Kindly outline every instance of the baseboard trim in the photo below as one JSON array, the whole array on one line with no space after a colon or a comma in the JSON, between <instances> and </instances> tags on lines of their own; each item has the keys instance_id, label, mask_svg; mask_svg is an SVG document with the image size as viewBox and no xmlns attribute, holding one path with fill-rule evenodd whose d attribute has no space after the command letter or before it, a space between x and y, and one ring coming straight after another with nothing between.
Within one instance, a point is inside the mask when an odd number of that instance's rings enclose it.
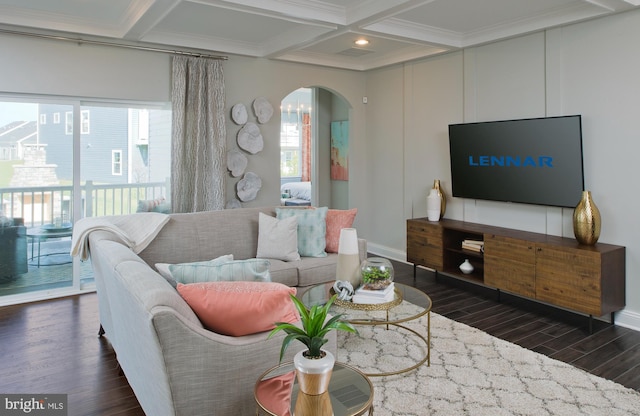
<instances>
[{"instance_id":1,"label":"baseboard trim","mask_svg":"<svg viewBox=\"0 0 640 416\"><path fill-rule=\"evenodd\" d=\"M397 261L409 264L406 260L406 252L381 245L367 242L368 252L375 255L385 257ZM638 331L640 331L640 313L624 310L615 313L615 324L619 326Z\"/></svg>"},{"instance_id":2,"label":"baseboard trim","mask_svg":"<svg viewBox=\"0 0 640 416\"><path fill-rule=\"evenodd\" d=\"M622 310L622 311L615 313L615 324L622 327L628 328L633 330L640 331L640 313L635 312L631 311Z\"/></svg>"},{"instance_id":3,"label":"baseboard trim","mask_svg":"<svg viewBox=\"0 0 640 416\"><path fill-rule=\"evenodd\" d=\"M394 249L388 247L373 243L367 242L367 251L372 254L383 257L400 262L407 263L406 258L406 252Z\"/></svg>"}]
</instances>

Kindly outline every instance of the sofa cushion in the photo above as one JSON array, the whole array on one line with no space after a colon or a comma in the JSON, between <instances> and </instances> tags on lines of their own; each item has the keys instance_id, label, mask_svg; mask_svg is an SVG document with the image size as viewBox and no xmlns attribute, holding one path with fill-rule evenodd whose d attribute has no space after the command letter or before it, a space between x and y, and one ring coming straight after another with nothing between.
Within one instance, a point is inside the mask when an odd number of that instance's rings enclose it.
<instances>
[{"instance_id":1,"label":"sofa cushion","mask_svg":"<svg viewBox=\"0 0 640 416\"><path fill-rule=\"evenodd\" d=\"M219 281L246 281L271 282L269 270L270 262L264 259L247 259L245 260L236 260L214 265L188 263L186 264L174 264L169 266L170 274L176 282L186 284Z\"/></svg>"},{"instance_id":2,"label":"sofa cushion","mask_svg":"<svg viewBox=\"0 0 640 416\"><path fill-rule=\"evenodd\" d=\"M261 258L276 259L286 261L293 261L300 260L300 256L298 252L297 225L297 217L293 216L288 218L278 219L260 212L259 215L259 222L257 258Z\"/></svg>"},{"instance_id":3,"label":"sofa cushion","mask_svg":"<svg viewBox=\"0 0 640 416\"><path fill-rule=\"evenodd\" d=\"M276 209L276 218L281 219L288 218L294 216L298 219L298 251L300 256L309 257L325 257L327 254L325 250L326 244L326 216L328 209L327 207L303 209L289 208L282 208L278 207Z\"/></svg>"},{"instance_id":4,"label":"sofa cushion","mask_svg":"<svg viewBox=\"0 0 640 416\"><path fill-rule=\"evenodd\" d=\"M305 258L304 261L296 262L290 263L298 268L298 285L296 286L303 287L324 283L335 278L337 263L337 258L338 254L334 253L329 253L325 258ZM332 276L333 277L328 279L328 276Z\"/></svg>"},{"instance_id":5,"label":"sofa cushion","mask_svg":"<svg viewBox=\"0 0 640 416\"><path fill-rule=\"evenodd\" d=\"M289 295L296 295L296 289L279 283L271 282L205 282L207 283L178 284L177 290L197 315L205 327L217 333L232 336L242 336L272 330L275 326L275 322L286 322L293 323L299 321L300 317Z\"/></svg>"},{"instance_id":6,"label":"sofa cushion","mask_svg":"<svg viewBox=\"0 0 640 416\"><path fill-rule=\"evenodd\" d=\"M357 208L346 210L328 209L326 217L326 252L330 253L338 253L340 235L340 231L344 228L351 228L357 213Z\"/></svg>"},{"instance_id":7,"label":"sofa cushion","mask_svg":"<svg viewBox=\"0 0 640 416\"><path fill-rule=\"evenodd\" d=\"M279 260L275 260L274 259L270 260L271 265L270 268L271 281L281 283L290 286L294 287L299 285L298 272L297 264L298 266L301 261L290 262L286 262Z\"/></svg>"},{"instance_id":8,"label":"sofa cushion","mask_svg":"<svg viewBox=\"0 0 640 416\"><path fill-rule=\"evenodd\" d=\"M275 217L275 209L271 207L229 209L213 211L202 211L191 213L174 213L169 215L170 220L146 249L138 255L152 266L157 263L181 263L207 260L230 253L234 253L234 259L247 259L256 257L257 249L259 211Z\"/></svg>"}]
</instances>

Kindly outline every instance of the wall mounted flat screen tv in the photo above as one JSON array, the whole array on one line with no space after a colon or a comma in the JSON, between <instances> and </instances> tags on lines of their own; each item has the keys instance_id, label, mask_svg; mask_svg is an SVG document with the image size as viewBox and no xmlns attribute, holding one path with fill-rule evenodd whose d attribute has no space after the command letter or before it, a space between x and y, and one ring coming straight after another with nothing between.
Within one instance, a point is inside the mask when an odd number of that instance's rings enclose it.
<instances>
[{"instance_id":1,"label":"wall mounted flat screen tv","mask_svg":"<svg viewBox=\"0 0 640 416\"><path fill-rule=\"evenodd\" d=\"M564 207L575 207L579 201L584 187L581 115L487 122L457 124L449 125L449 138L453 196L465 198Z\"/></svg>"}]
</instances>

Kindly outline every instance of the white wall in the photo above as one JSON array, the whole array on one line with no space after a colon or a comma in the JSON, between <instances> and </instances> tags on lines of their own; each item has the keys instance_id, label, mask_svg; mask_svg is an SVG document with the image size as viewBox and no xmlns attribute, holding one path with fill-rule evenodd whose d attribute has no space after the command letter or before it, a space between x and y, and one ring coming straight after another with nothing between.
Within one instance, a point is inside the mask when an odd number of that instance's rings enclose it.
<instances>
[{"instance_id":1,"label":"white wall","mask_svg":"<svg viewBox=\"0 0 640 416\"><path fill-rule=\"evenodd\" d=\"M365 185L366 196L363 202L357 205L359 218L364 227L358 230L359 237L388 246L393 249L402 250L404 246L404 220L403 205L404 193L403 186L405 171L404 151L406 139L404 129L403 87L404 77L401 67L394 66L367 75L367 95L368 99L366 116L368 120L376 120L371 124L367 123L365 155L366 163L362 167L367 173L367 181ZM353 183L349 188L354 189Z\"/></svg>"},{"instance_id":2,"label":"white wall","mask_svg":"<svg viewBox=\"0 0 640 416\"><path fill-rule=\"evenodd\" d=\"M441 180L447 194L451 195L448 146L446 131L449 123L577 114L582 114L585 182L601 212L603 221L600 242L626 246L626 309L616 318L619 324L640 328L640 243L636 235L639 228L636 206L640 203L632 178L637 174L635 159L640 150L638 119L640 88L640 54L637 44L640 34L640 10L482 46L430 59L367 73L367 95L385 99L371 102L367 108L367 139L371 157L377 162L387 161L391 166L380 175L371 164L367 166L368 190L389 190L389 198L382 200L371 192L366 207L376 204L368 213L366 230L372 249L382 254L392 255L406 252L406 218L426 216L426 194L436 178ZM573 238L570 209L449 198L446 217ZM390 140L403 150L391 148ZM397 208L400 203L405 205L400 213Z\"/></svg>"},{"instance_id":3,"label":"white wall","mask_svg":"<svg viewBox=\"0 0 640 416\"><path fill-rule=\"evenodd\" d=\"M0 35L0 54L2 61L0 68L0 93L46 94L79 98L88 97L108 99L126 99L140 101L170 102L170 56L166 54L127 49L73 43L51 40L28 38L16 35Z\"/></svg>"},{"instance_id":4,"label":"white wall","mask_svg":"<svg viewBox=\"0 0 640 416\"><path fill-rule=\"evenodd\" d=\"M329 181L328 186L330 194L329 203L327 205L335 209L347 209L352 207L349 204L349 181L334 180L330 180L330 172L328 172ZM340 97L332 93L331 120L334 121L343 121L349 119L349 108L346 102ZM325 151L329 152L329 165L330 163L330 141L326 144ZM347 153L351 153L350 148Z\"/></svg>"}]
</instances>

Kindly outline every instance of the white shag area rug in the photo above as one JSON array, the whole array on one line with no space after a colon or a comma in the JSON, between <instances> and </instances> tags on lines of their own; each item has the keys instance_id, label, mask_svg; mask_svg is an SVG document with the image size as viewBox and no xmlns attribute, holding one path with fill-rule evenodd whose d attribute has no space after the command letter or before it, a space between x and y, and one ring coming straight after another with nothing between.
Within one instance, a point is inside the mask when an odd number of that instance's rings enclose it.
<instances>
[{"instance_id":1,"label":"white shag area rug","mask_svg":"<svg viewBox=\"0 0 640 416\"><path fill-rule=\"evenodd\" d=\"M436 416L476 415L481 416L521 415L532 416L623 416L640 415L640 393L567 364L494 337L484 332L431 312L431 366L424 365L415 370L398 375L371 378L374 388L374 415L379 416L397 415ZM407 331L397 328L386 330L384 326L360 326L358 336L338 331L338 361L349 364L366 373L386 372L408 367L424 357L426 344ZM417 321L403 324L426 336L427 317L423 316ZM400 308L416 308L404 301Z\"/></svg>"}]
</instances>

